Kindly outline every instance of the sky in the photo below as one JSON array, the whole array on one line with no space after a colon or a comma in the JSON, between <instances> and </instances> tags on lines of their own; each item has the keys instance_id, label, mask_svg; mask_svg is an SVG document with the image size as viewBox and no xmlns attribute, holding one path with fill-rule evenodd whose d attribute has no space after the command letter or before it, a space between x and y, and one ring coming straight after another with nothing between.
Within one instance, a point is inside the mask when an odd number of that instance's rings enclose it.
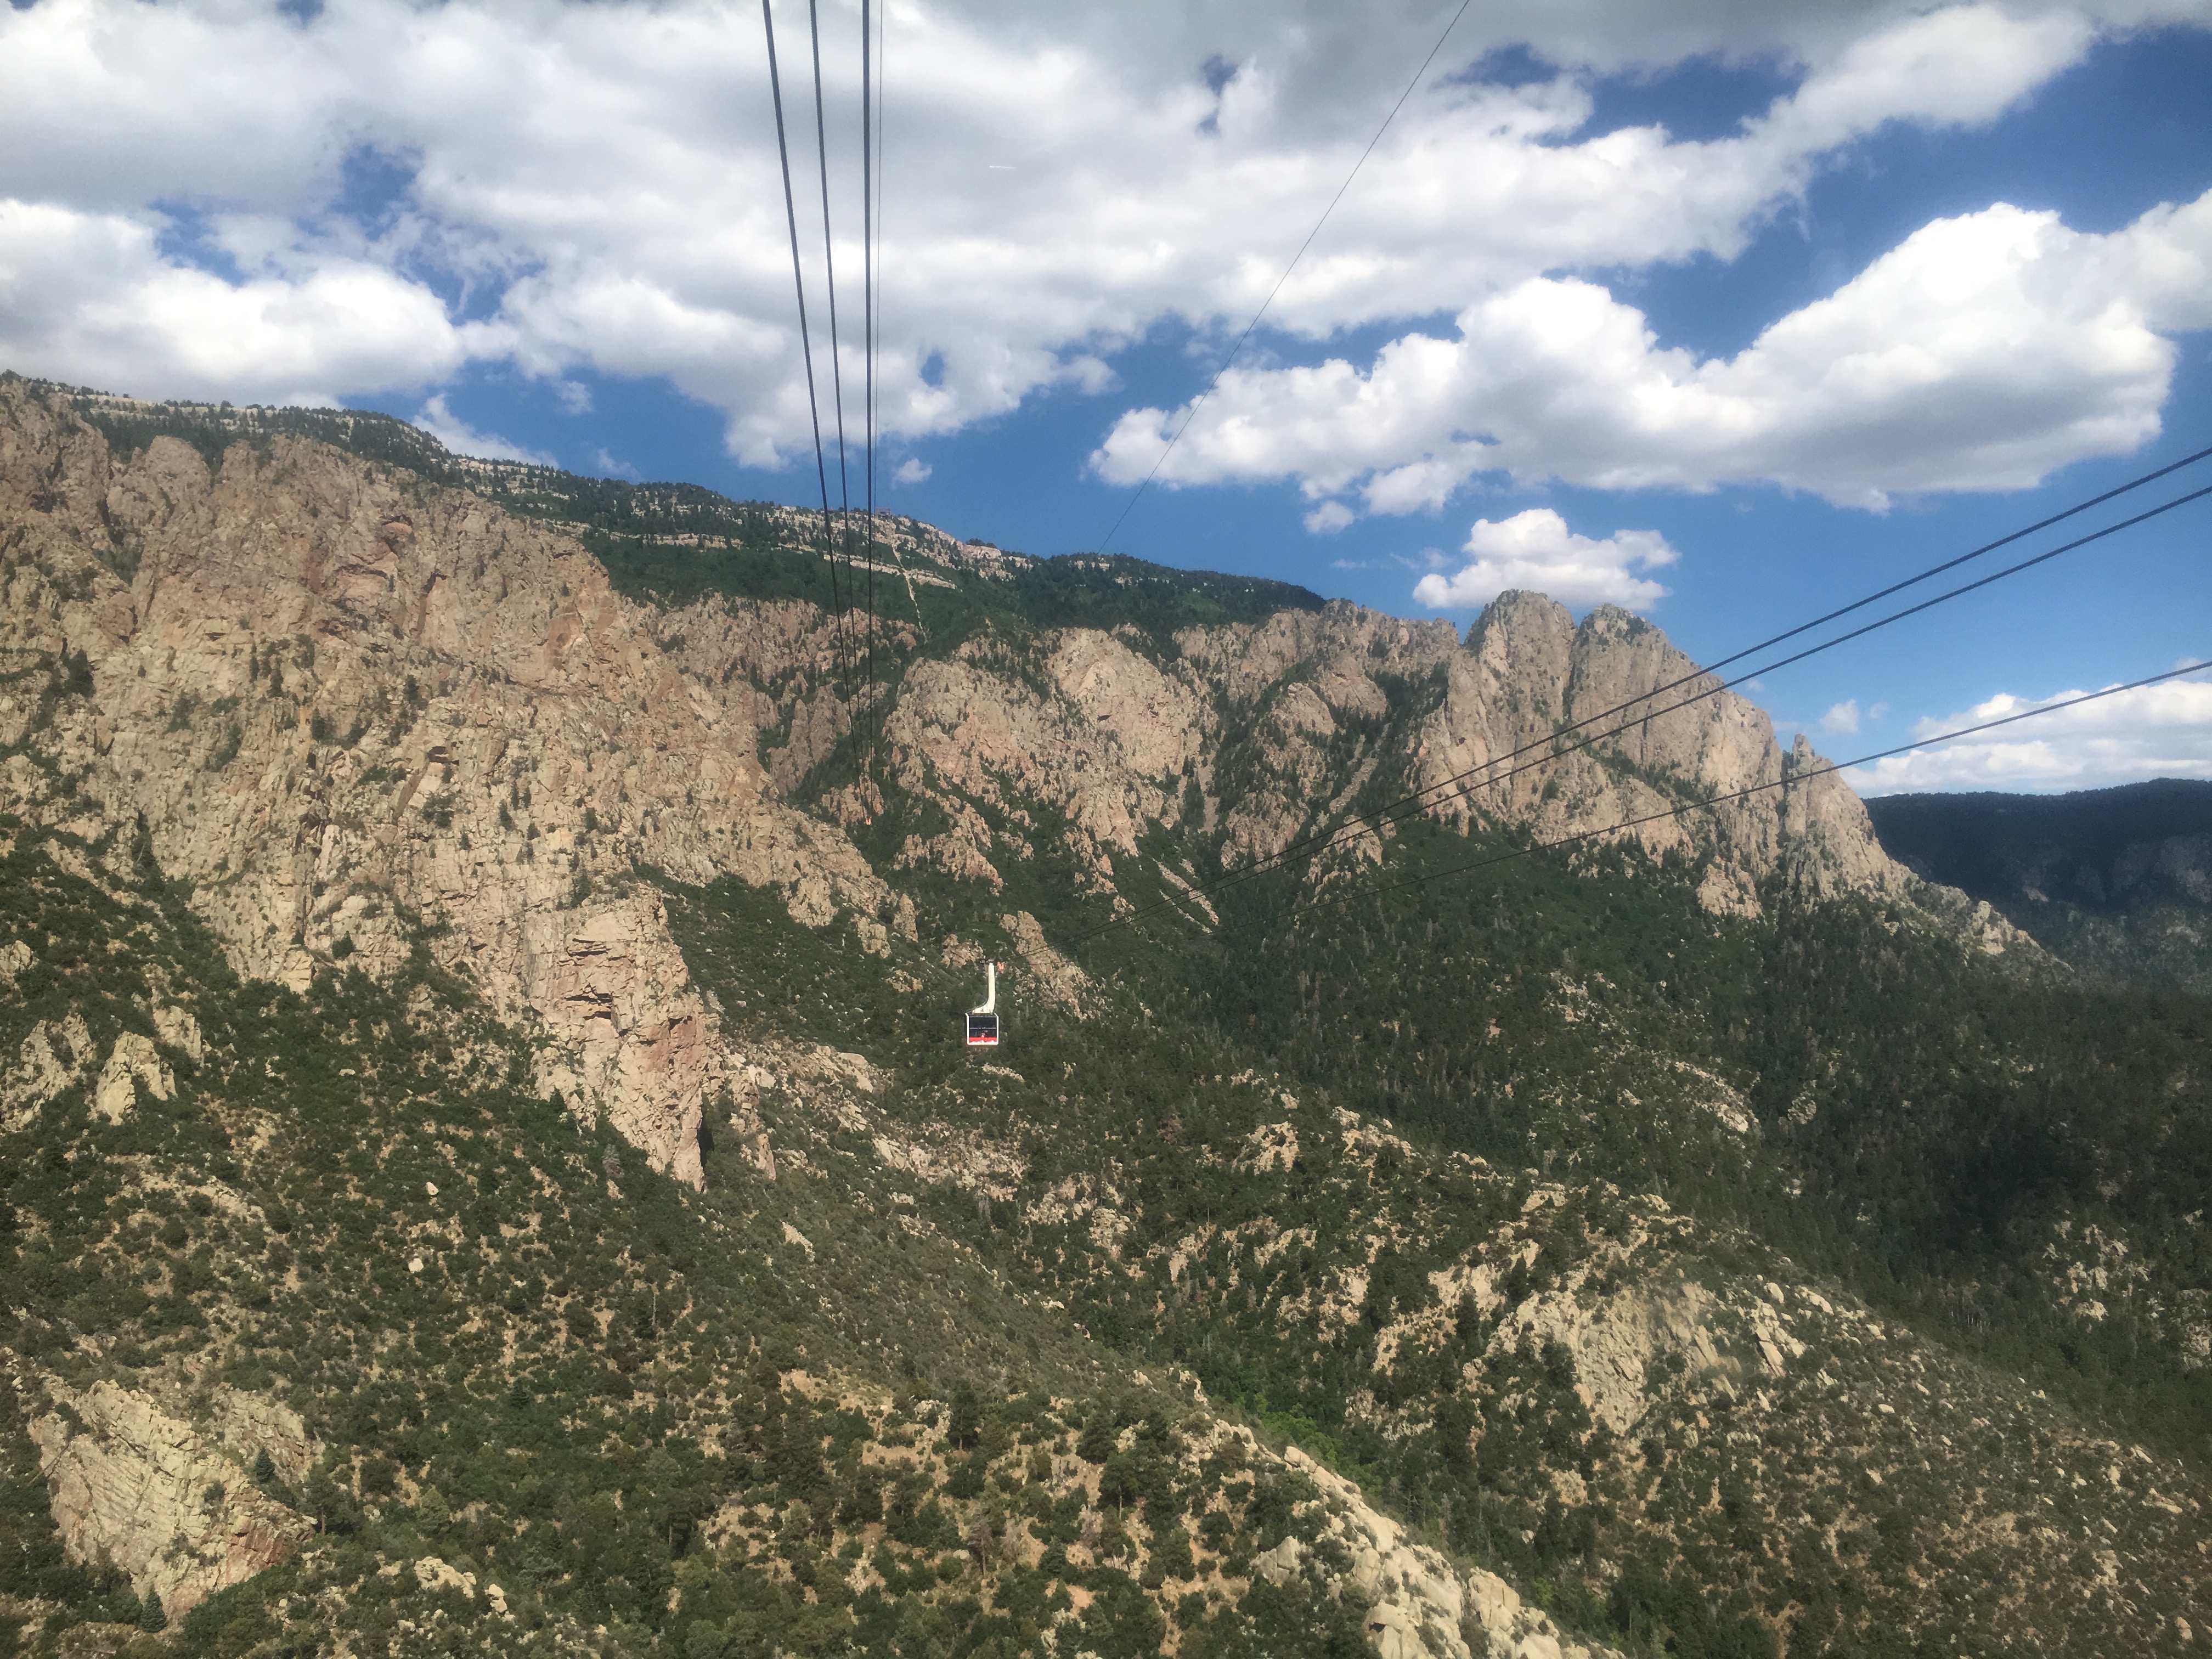
<instances>
[{"instance_id":1,"label":"sky","mask_svg":"<svg viewBox=\"0 0 2212 1659\"><path fill-rule=\"evenodd\" d=\"M2212 0L1904 4L1885 0L1527 0L1013 4L1006 0L894 0L875 9L882 141L877 501L963 535L1044 556L1097 549L1288 580L1397 614L1469 623L1506 587L1635 609L1709 662L2212 444ZM453 0L13 0L0 14L0 368L136 395L374 407L418 422L459 450L809 503L818 488L762 14L746 5ZM1741 689L1838 760L2212 656L2212 496ZM840 349L831 353L808 8L774 3L822 419L843 390L851 488L863 496L860 0L821 0L820 65ZM2157 775L2212 776L2212 676L2203 674L1853 771L1863 790L2091 787ZM2212 483L2210 459L1974 563L1961 579Z\"/></svg>"}]
</instances>

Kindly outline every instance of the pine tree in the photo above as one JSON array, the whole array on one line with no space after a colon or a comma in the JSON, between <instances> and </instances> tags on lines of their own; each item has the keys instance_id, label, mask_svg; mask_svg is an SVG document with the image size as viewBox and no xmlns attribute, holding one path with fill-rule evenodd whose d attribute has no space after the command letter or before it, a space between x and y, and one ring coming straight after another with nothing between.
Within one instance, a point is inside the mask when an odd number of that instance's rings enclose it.
<instances>
[{"instance_id":1,"label":"pine tree","mask_svg":"<svg viewBox=\"0 0 2212 1659\"><path fill-rule=\"evenodd\" d=\"M143 1632L159 1632L167 1629L168 1620L157 1592L149 1589L142 1601L138 1627Z\"/></svg>"}]
</instances>

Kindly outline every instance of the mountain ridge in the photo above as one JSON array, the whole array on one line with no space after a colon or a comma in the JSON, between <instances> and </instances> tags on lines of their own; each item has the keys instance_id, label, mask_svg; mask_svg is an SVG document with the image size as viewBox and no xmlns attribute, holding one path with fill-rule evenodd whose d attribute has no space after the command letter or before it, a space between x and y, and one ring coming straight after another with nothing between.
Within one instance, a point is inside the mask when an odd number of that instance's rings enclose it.
<instances>
[{"instance_id":1,"label":"mountain ridge","mask_svg":"<svg viewBox=\"0 0 2212 1659\"><path fill-rule=\"evenodd\" d=\"M584 549L430 486L355 477L283 431L226 451L219 483L198 449L158 434L121 471L82 425L0 460L78 539L84 591L61 629L100 678L134 665L104 739L109 764L166 789L127 788L167 867L224 885L204 901L245 969L296 983L338 939L332 918L375 889L456 927L446 966L468 961L503 1009L527 1008L566 1048L544 1085L606 1103L659 1162L696 1180L696 1130L708 1096L746 1085L684 980L653 903L621 884L638 861L695 884L729 870L785 888L795 915L818 923L844 908L865 940L911 924L846 832L873 820L882 789L862 779L828 790L820 815L786 805L854 741L849 639L786 601L743 611L716 598L655 613L623 599ZM1179 823L1190 784L1224 830L1224 868L1273 856L1301 835L1325 775L1340 771L1334 796L1389 775L1418 790L1540 739L1547 723L1620 702L1635 676L1666 684L1691 667L1643 623L1602 607L1577 629L1552 601L1513 595L1487 612L1462 651L1447 623L1412 624L1339 603L1152 635L1160 665L1112 635L983 632L939 653L915 627L883 635L885 659L911 659L878 723L890 778L937 830L906 835L889 864L1003 887L1006 859L1036 860L1027 795L1057 818L1077 890L1115 857L1138 859L1143 823ZM1686 708L1641 722L1635 738L1644 783L1607 769L1620 744L1516 781L1503 800L1455 799L1458 823L1505 820L1539 837L1597 828L1683 799L1780 781L1784 762L1759 712L1722 693L1707 713ZM1797 793L1727 803L1705 824L1673 819L1631 832L1648 851L1708 856L1707 906L1746 908L1779 862L1786 829L1820 848L1805 876L1820 887L1896 882L1850 792L1829 777ZM1225 757L1240 798L1222 804L1198 755L1227 707L1257 729ZM1442 705L1393 750L1391 708L1450 664ZM243 704L190 758L173 742L193 705ZM192 792L232 734L224 765L262 781L211 802ZM397 940L369 915L343 936L387 965ZM544 615L524 621L508 598L517 587L540 594ZM657 757L599 777L599 753ZM991 550L986 583L1030 569ZM260 696L264 635L281 694ZM568 879L532 868L542 838ZM250 523L225 502L226 489L256 501ZM1382 841L1367 834L1345 856L1371 860ZM483 902L487 880L515 891Z\"/></svg>"},{"instance_id":2,"label":"mountain ridge","mask_svg":"<svg viewBox=\"0 0 2212 1659\"><path fill-rule=\"evenodd\" d=\"M2175 988L2212 989L2212 932L2207 932L2207 906L2212 902L2212 784L2201 780L2161 779L2119 787L2048 796L1945 793L1893 798L1869 804L1874 823L1893 854L1920 872L1992 904L2058 957L2088 973Z\"/></svg>"},{"instance_id":3,"label":"mountain ridge","mask_svg":"<svg viewBox=\"0 0 2212 1659\"><path fill-rule=\"evenodd\" d=\"M0 1610L38 1650L431 1652L485 1629L516 1652L1126 1656L1693 1654L2188 1651L2202 1623L2212 1269L2187 1211L2212 1170L2202 1111L2204 1004L2080 986L2002 918L1891 861L1856 800L1732 700L1661 716L1506 788L1359 830L1293 875L1211 884L1692 669L1647 623L1512 595L1470 633L1132 562L951 552L884 611L871 689L795 514L749 549L587 534L295 432L106 430L67 392L0 380L0 1162L13 1228L0 1272L15 1417L0 1424ZM955 1040L982 959L999 958L1008 1045L987 1058ZM1747 800L1553 854L1535 843L1757 785Z\"/></svg>"}]
</instances>

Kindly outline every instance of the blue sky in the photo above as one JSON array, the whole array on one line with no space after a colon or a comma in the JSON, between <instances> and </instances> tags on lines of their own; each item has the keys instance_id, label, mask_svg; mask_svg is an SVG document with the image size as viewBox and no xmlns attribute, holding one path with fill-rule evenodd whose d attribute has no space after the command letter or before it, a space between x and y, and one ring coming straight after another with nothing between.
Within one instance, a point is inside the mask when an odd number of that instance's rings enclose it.
<instances>
[{"instance_id":1,"label":"blue sky","mask_svg":"<svg viewBox=\"0 0 2212 1659\"><path fill-rule=\"evenodd\" d=\"M1502 582L1632 604L1708 659L2212 441L2212 9L2201 4L1746 7L1473 5L1269 314L1113 540L1114 549L1175 564L1264 574L1403 615L1470 619ZM21 0L0 19L0 365L148 395L342 402L423 421L459 447L785 501L811 500L812 470L757 16L702 7L327 5L316 12ZM889 14L882 503L966 535L1044 555L1097 547L1435 39L1449 6L1022 8L898 3ZM1778 723L1837 756L2212 653L2211 500L1759 685ZM1863 787L2075 787L2157 774L2212 775L2212 684L2182 684L1862 778ZM824 6L842 278L857 269L857 7ZM779 8L788 98L805 51L805 9ZM2144 492L2141 507L2212 481L2211 462ZM115 112L89 131L45 120L63 105ZM803 218L819 327L819 217ZM848 347L860 301L842 282Z\"/></svg>"}]
</instances>

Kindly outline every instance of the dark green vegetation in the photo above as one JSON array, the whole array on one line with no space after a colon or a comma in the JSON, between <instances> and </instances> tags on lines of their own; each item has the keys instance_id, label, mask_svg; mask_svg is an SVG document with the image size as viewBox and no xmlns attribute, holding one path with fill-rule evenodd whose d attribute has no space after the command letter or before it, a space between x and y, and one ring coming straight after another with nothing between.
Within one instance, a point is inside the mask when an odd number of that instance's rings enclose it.
<instances>
[{"instance_id":1,"label":"dark green vegetation","mask_svg":"<svg viewBox=\"0 0 2212 1659\"><path fill-rule=\"evenodd\" d=\"M877 968L791 937L740 971L740 940L780 931L740 890L692 897L686 949L710 983L775 983L822 1036L861 1046L902 1084L888 1110L1014 1146L1030 1173L1021 1192L1080 1194L1066 1221L979 1231L957 1207L939 1216L1012 1277L1041 1279L1098 1339L1153 1366L1169 1362L1351 1475L1443 1544L1516 1571L1571 1620L1650 1651L1862 1653L2039 1626L2050 1651L2104 1650L2130 1616L2063 1571L2045 1586L2036 1515L2056 1470L2095 1471L2099 1427L2204 1468L2209 1391L2185 1344L2211 1279L2192 1209L2212 1174L2191 1076L2211 1033L2202 1001L2032 984L1869 908L1778 908L1768 923L1717 923L1696 908L1689 873L1528 859L1469 885L1292 906L1288 890L1245 889L1213 939L1110 936L1121 983L1103 1020L1067 1021L1018 989L1006 1000L1015 1079L982 1079L952 1043L963 986L927 1006L897 999ZM1529 1297L1665 1304L1684 1283L1727 1288L1810 1270L1896 1319L1886 1338L1838 1321L1757 1392L1662 1354L1642 1387L1656 1408L1626 1437L1593 1420L1570 1354L1498 1323ZM2132 1241L2140 1278L2115 1278L2103 1318L2085 1316L2069 1267L2100 1268L2096 1239ZM1430 1274L1468 1259L1491 1264L1504 1306L1443 1299ZM1296 1127L1295 1161L1262 1178L1249 1167L1255 1131L1278 1118ZM1413 833L1391 873L1467 857L1464 842ZM1978 1447L1981 1482L1970 1498L1948 1481L1938 1442ZM1397 1123L1407 1139L1360 1142L1333 1125L1339 1106ZM2172 1533L2134 1531L2127 1548L2163 1556L2198 1534L2195 1521ZM1291 1085L1302 1103L1287 1110L1265 1085L1224 1085L1249 1066ZM1615 1188L1656 1193L1705 1224L1684 1226ZM1109 1258L1085 1202L1128 1219ZM2021 1545L1999 1558L1967 1541L1995 1522ZM1875 1409L1886 1398L1919 1407L1909 1429Z\"/></svg>"},{"instance_id":2,"label":"dark green vegetation","mask_svg":"<svg viewBox=\"0 0 2212 1659\"><path fill-rule=\"evenodd\" d=\"M1 1431L0 1593L37 1602L33 1645L160 1618L102 1565L70 1566L44 1516L26 1427L107 1380L202 1424L210 1389L285 1402L313 1438L310 1468L239 1470L319 1529L295 1559L169 1623L162 1641L197 1653L422 1653L482 1648L631 1655L1139 1655L1358 1653L1366 1607L1339 1501L1273 1452L1292 1443L1459 1562L1504 1569L1566 1626L1643 1656L2180 1652L2179 1618L2204 1628L2208 1411L2204 998L2081 982L1986 960L1906 905L1810 902L1778 878L1756 920L1706 915L1696 865L1547 854L1448 874L1516 841L1405 824L1370 865L1262 881L1088 939L1111 902L1066 848L1056 805L1006 794L967 804L1010 841L1003 891L896 863L949 809L884 781L863 720L810 781L884 789L856 843L918 908L921 935L867 955L850 923L802 927L774 891L662 881L677 940L744 1053L762 1057L769 1180L733 1098L708 1114L702 1194L653 1176L624 1145L526 1089L531 1048L421 949L386 983L333 958L301 993L238 981L131 826L103 822L41 734L81 715L85 665L65 657L22 668L35 800L0 829L0 943L30 953L0 993L0 1059L81 1018L76 1079L0 1139L9 1223L0 1296L22 1391ZM915 654L956 653L1036 689L1055 626L1109 625L1164 662L1181 627L1309 602L1297 593L1119 561L1066 560L922 586ZM632 597L805 599L827 570L775 513L690 494L430 459L523 510L584 526ZM1001 989L1010 1042L986 1058L957 1042L977 979L944 941L1019 961L997 919L1021 910L1089 970L1068 1001L1018 965ZM1404 787L1388 765L1350 792L1365 757L1406 752L1438 688L1408 680L1339 726L1304 795L1373 805ZM179 1087L111 1124L88 1109L96 1061L125 1032L155 1040ZM1193 812L1115 862L1113 887L1139 905L1164 894L1158 863L1215 875L1221 848ZM1279 782L1259 710L1224 725L1211 759L1220 799ZM188 1008L207 1042L195 1060L153 1017ZM1256 1563L1291 1536L1309 1548L1278 1583ZM810 1044L863 1056L866 1085L841 1076Z\"/></svg>"},{"instance_id":3,"label":"dark green vegetation","mask_svg":"<svg viewBox=\"0 0 2212 1659\"><path fill-rule=\"evenodd\" d=\"M2212 994L2212 781L2166 780L2051 797L1984 793L1895 796L1868 802L1869 814L1887 852L1922 874L1985 900L2062 959L2090 976Z\"/></svg>"},{"instance_id":4,"label":"dark green vegetation","mask_svg":"<svg viewBox=\"0 0 2212 1659\"><path fill-rule=\"evenodd\" d=\"M1047 1284L1099 1339L1152 1364L1170 1362L1346 1472L1452 1548L1511 1567L1585 1626L1674 1651L1878 1652L1891 1638L1942 1644L1999 1625L2072 1628L2084 1650L2117 1638L2118 1611L2069 1583L1999 1605L2036 1576L2021 1557L1978 1557L1966 1539L2043 1504L2034 1462L2063 1468L2111 1431L2202 1471L2212 1449L2212 1382L2196 1346L2212 1277L2197 1211L2212 1175L2202 1093L2212 1008L2203 998L2081 987L1980 957L1917 915L1861 902L1810 904L1778 883L1759 921L1714 919L1694 899L1700 870L1613 855L1529 857L1423 884L1395 885L1515 847L1408 825L1379 870L1316 893L1291 878L1251 883L1224 896L1219 928L1169 915L1090 940L1076 954L1104 980L1094 1020L1061 1018L1017 983L1006 1056L1028 1081L981 1082L953 1042L965 984L925 1005L827 933L810 939L744 889L689 896L682 935L702 979L732 988L767 984L809 1036L861 1048L901 1079L891 1109L1008 1141L1030 1174L1022 1193L1079 1191L1131 1223L1109 1259L1086 1218L975 1236L984 1256ZM1494 1323L1528 1297L1666 1297L1671 1275L1722 1285L1811 1272L1903 1323L1879 1343L1838 1330L1748 1406L1689 1368L1646 1383L1658 1407L1632 1444L1600 1428L1575 1392L1572 1358ZM927 938L1019 905L1064 939L1107 919L1056 860L1048 832L988 896L945 879L912 882ZM1534 1247L1527 1267L1495 1274L1506 1308L1441 1302L1431 1273ZM1989 1480L1968 1503L1914 1447L1922 1438L1982 1445ZM1873 1377L1938 1401L1903 1445L1865 1394ZM1250 1139L1272 1117L1298 1125L1297 1158L1273 1179L1252 1178ZM1336 1107L1396 1126L1407 1142L1357 1149L1328 1125ZM886 851L936 809L891 798L870 832ZM1655 1193L1703 1224L1676 1235L1623 1193ZM1427 1333L1376 1372L1382 1334L1411 1321ZM1164 839L1154 852L1214 874L1209 846ZM1263 1085L1225 1088L1237 1076L1286 1083L1304 1103L1288 1115ZM1162 890L1133 859L1115 872L1124 895ZM1316 1316L1330 1296L1346 1298L1349 1326ZM1578 1476L1587 1501L1562 1502L1555 1475ZM1856 1401L1832 1397L1831 1375L1858 1376ZM1850 1482L1861 1464L1887 1470L1883 1488ZM1566 1201L1522 1212L1554 1182ZM983 617L1010 651L1024 638Z\"/></svg>"},{"instance_id":5,"label":"dark green vegetation","mask_svg":"<svg viewBox=\"0 0 2212 1659\"><path fill-rule=\"evenodd\" d=\"M1776 894L1771 921L1746 926L1703 916L1686 880L1592 861L1576 872L1534 859L1374 900L1291 906L1282 890L1231 905L1213 1006L1260 1037L1269 1064L1328 1083L1345 1103L1480 1155L1652 1190L1709 1220L1734 1224L1927 1329L2063 1392L2136 1435L2201 1457L2212 1453L2212 1376L2188 1344L2212 1285L2212 1248L2193 1216L2212 1190L2212 1117L2204 1111L2203 1057L2212 1049L2212 999L2051 981L1975 957L1897 915L1860 902L1803 906ZM2105 1300L2109 1317L2083 1319L2065 1265L2083 1260L2089 1231L2124 1244L2141 1276ZM1415 831L1393 868L1464 860L1465 842ZM1753 1126L1739 1135L1707 1113L1654 1108L1700 1098L1733 1103Z\"/></svg>"},{"instance_id":6,"label":"dark green vegetation","mask_svg":"<svg viewBox=\"0 0 2212 1659\"><path fill-rule=\"evenodd\" d=\"M838 1185L791 1173L771 1185L727 1139L709 1152L709 1190L696 1195L644 1169L635 1151L519 1091L529 1049L419 949L392 982L325 972L302 994L239 979L140 842L46 828L0 815L0 934L33 953L0 994L0 1045L82 1018L85 1060L130 1031L155 1040L178 1085L166 1102L143 1091L121 1124L94 1115L84 1075L0 1139L7 1210L0 1285L6 1342L31 1388L0 1429L10 1503L0 1523L0 1593L46 1610L17 1637L52 1652L82 1624L118 1638L134 1623L186 1653L374 1653L501 1650L700 1655L869 1652L910 1657L1026 1653L1079 1589L1092 1599L1061 1636L1109 1659L1152 1653L1167 1626L1140 1574L1154 1561L1197 1578L1183 1519L1242 1561L1320 1522L1311 1491L1218 1447L1204 1476L1182 1432L1188 1401L1129 1381L1126 1364L1006 1280L973 1248L1001 1235L965 1196L928 1186L902 1211L866 1150L848 1167L797 1105L765 1102L772 1131L836 1170ZM300 1413L320 1453L306 1472L283 1477L264 1454L240 1473L315 1522L307 1549L171 1621L125 1578L64 1559L22 1420L103 1381L149 1393L189 1419L216 1390L274 1398ZM1230 1659L1360 1650L1356 1608L1300 1582L1258 1587L1235 1608L1191 1590L1177 1615L1188 1652ZM799 994L836 968L836 952L744 889L683 896L702 959L737 939L741 982L799 1025L835 1022ZM188 1010L205 1040L202 1060L161 1038L154 1006ZM1078 1477L1102 1466L1114 1518L1097 1534ZM476 1578L474 1595L404 1569L432 1556ZM901 1089L923 1103L957 1068L939 1064ZM50 805L95 805L49 765ZM1045 1553L1034 1566L1000 1545L1024 1526ZM886 1047L930 1046L885 1012ZM922 1007L957 999L941 969Z\"/></svg>"},{"instance_id":7,"label":"dark green vegetation","mask_svg":"<svg viewBox=\"0 0 2212 1659\"><path fill-rule=\"evenodd\" d=\"M438 482L461 483L468 464L452 456L429 434L391 416L364 411L292 407L280 408L179 403L145 404L85 392L75 399L82 416L102 431L118 453L129 454L159 436L179 437L198 449L211 468L219 465L224 451L237 441L262 442L281 434L331 444L366 460L414 471Z\"/></svg>"}]
</instances>

